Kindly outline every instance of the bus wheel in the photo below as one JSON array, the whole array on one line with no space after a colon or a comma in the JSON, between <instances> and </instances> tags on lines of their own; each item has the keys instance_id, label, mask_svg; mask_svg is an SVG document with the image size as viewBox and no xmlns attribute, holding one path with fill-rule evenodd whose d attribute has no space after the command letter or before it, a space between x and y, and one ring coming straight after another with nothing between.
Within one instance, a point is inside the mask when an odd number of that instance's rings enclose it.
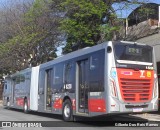
<instances>
[{"instance_id":1,"label":"bus wheel","mask_svg":"<svg viewBox=\"0 0 160 130\"><path fill-rule=\"evenodd\" d=\"M23 106L24 110L24 113L28 113L28 103L26 98L24 101L24 108Z\"/></svg>"},{"instance_id":2,"label":"bus wheel","mask_svg":"<svg viewBox=\"0 0 160 130\"><path fill-rule=\"evenodd\" d=\"M63 104L63 108L62 112L64 121L73 121L73 112L71 103L69 99L65 100Z\"/></svg>"}]
</instances>

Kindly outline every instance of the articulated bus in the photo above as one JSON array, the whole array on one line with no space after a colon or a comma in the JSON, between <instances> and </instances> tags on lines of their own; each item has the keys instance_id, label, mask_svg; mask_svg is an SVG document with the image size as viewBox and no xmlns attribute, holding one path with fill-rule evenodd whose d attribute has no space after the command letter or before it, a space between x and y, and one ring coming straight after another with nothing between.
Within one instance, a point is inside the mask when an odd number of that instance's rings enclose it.
<instances>
[{"instance_id":1,"label":"articulated bus","mask_svg":"<svg viewBox=\"0 0 160 130\"><path fill-rule=\"evenodd\" d=\"M20 109L23 109L26 113L29 111L34 111L46 113L61 114L65 121L72 121L77 116L91 117L111 114L128 113L158 111L158 84L156 72L156 65L153 47L143 44L124 41L109 41L92 47L89 47L70 53L38 66L29 68L18 72L5 78L5 82L3 96L3 102L4 106Z\"/></svg>"}]
</instances>

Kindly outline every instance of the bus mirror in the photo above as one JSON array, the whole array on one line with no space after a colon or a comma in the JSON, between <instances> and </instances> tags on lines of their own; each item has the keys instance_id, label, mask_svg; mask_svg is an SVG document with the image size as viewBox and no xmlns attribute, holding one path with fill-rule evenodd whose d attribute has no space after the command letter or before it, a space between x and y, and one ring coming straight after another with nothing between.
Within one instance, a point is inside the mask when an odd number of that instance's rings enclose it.
<instances>
[{"instance_id":1,"label":"bus mirror","mask_svg":"<svg viewBox=\"0 0 160 130\"><path fill-rule=\"evenodd\" d=\"M112 50L111 46L108 46L107 49L107 53L111 53L112 51Z\"/></svg>"}]
</instances>

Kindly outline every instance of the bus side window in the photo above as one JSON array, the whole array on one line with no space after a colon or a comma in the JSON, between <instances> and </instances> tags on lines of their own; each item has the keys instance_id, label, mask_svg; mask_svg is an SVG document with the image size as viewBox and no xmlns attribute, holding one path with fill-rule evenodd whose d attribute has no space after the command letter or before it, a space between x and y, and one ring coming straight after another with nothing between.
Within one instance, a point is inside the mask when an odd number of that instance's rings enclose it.
<instances>
[{"instance_id":1,"label":"bus side window","mask_svg":"<svg viewBox=\"0 0 160 130\"><path fill-rule=\"evenodd\" d=\"M25 75L20 75L20 82L25 82Z\"/></svg>"},{"instance_id":2,"label":"bus side window","mask_svg":"<svg viewBox=\"0 0 160 130\"><path fill-rule=\"evenodd\" d=\"M92 54L92 56L90 58L90 67L89 86L90 86L89 88L90 92L97 92L102 91L104 90L103 85L103 81L102 83L103 79L103 76L102 76L104 72L103 71L103 64L104 66L103 59L103 53L99 52Z\"/></svg>"},{"instance_id":3,"label":"bus side window","mask_svg":"<svg viewBox=\"0 0 160 130\"><path fill-rule=\"evenodd\" d=\"M7 90L7 84L5 84L5 90Z\"/></svg>"},{"instance_id":4,"label":"bus side window","mask_svg":"<svg viewBox=\"0 0 160 130\"><path fill-rule=\"evenodd\" d=\"M16 77L16 84L20 84L20 75Z\"/></svg>"},{"instance_id":5,"label":"bus side window","mask_svg":"<svg viewBox=\"0 0 160 130\"><path fill-rule=\"evenodd\" d=\"M7 89L7 84L6 82L3 86L3 92L6 93Z\"/></svg>"},{"instance_id":6,"label":"bus side window","mask_svg":"<svg viewBox=\"0 0 160 130\"><path fill-rule=\"evenodd\" d=\"M67 63L65 66L65 70L64 79L64 83L67 83L65 84L70 83L72 82L72 77L71 73L72 69L72 63Z\"/></svg>"},{"instance_id":7,"label":"bus side window","mask_svg":"<svg viewBox=\"0 0 160 130\"><path fill-rule=\"evenodd\" d=\"M57 64L59 65L55 65L54 72L54 81L53 81L55 85L60 84L62 83L63 79L63 68L62 70L63 66L62 64Z\"/></svg>"},{"instance_id":8,"label":"bus side window","mask_svg":"<svg viewBox=\"0 0 160 130\"><path fill-rule=\"evenodd\" d=\"M90 65L90 70L93 70L97 68L98 67L98 63L99 61L97 56L95 55L96 56L91 56Z\"/></svg>"},{"instance_id":9,"label":"bus side window","mask_svg":"<svg viewBox=\"0 0 160 130\"><path fill-rule=\"evenodd\" d=\"M63 82L63 69L64 65L65 64L61 63L54 66L53 82L53 91L57 93L61 90L62 90L63 84L62 86Z\"/></svg>"},{"instance_id":10,"label":"bus side window","mask_svg":"<svg viewBox=\"0 0 160 130\"><path fill-rule=\"evenodd\" d=\"M40 94L44 94L44 90L45 80L44 82L45 76L44 78L45 74L44 71L40 70L39 75L39 83L38 87L39 85L38 90L39 95Z\"/></svg>"},{"instance_id":11,"label":"bus side window","mask_svg":"<svg viewBox=\"0 0 160 130\"><path fill-rule=\"evenodd\" d=\"M96 91L95 92L99 90L100 85L100 81L99 76L100 75L99 72L99 63L100 65L99 61L100 62L98 57L100 56L98 54L94 54L91 56L90 63L90 91L92 92Z\"/></svg>"}]
</instances>

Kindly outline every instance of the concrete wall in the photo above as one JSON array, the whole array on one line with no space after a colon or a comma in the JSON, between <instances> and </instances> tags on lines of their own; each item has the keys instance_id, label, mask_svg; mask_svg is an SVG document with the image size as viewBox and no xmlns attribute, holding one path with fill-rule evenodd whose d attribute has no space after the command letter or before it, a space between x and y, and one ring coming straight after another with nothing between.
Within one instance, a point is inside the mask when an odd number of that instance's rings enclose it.
<instances>
[{"instance_id":1,"label":"concrete wall","mask_svg":"<svg viewBox=\"0 0 160 130\"><path fill-rule=\"evenodd\" d=\"M155 50L156 61L159 62L160 62L160 33L156 33L158 34L151 35L143 38L138 39L137 42L142 43L143 43L153 46Z\"/></svg>"}]
</instances>

